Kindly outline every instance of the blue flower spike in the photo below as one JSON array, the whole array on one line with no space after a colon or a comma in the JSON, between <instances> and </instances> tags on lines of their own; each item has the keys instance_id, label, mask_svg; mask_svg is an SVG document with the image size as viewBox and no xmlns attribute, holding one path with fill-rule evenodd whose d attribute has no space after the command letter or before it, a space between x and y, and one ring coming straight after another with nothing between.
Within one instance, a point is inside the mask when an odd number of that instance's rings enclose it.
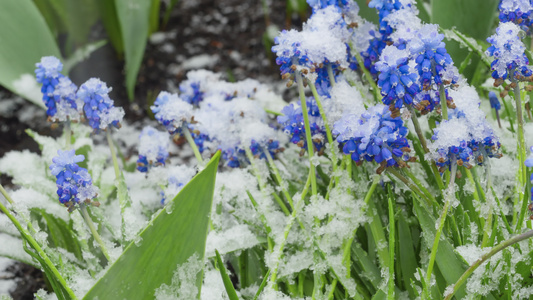
<instances>
[{"instance_id":1,"label":"blue flower spike","mask_svg":"<svg viewBox=\"0 0 533 300\"><path fill-rule=\"evenodd\" d=\"M93 186L91 176L85 168L79 167L77 163L81 162L86 158L82 155L76 155L74 150L65 150L67 151L58 150L58 156L53 158L53 164L48 168L52 171L50 173L56 177L57 193L59 197L59 201L67 207L69 212L73 211L81 204L90 204L96 206L100 205L98 202L93 200L98 194L99 191L97 187Z\"/></svg>"},{"instance_id":2,"label":"blue flower spike","mask_svg":"<svg viewBox=\"0 0 533 300\"><path fill-rule=\"evenodd\" d=\"M494 35L490 36L487 40L491 45L486 51L486 55L494 57L494 60L491 64L492 76L495 80L494 86L498 86L502 84L504 80L513 78L521 81L525 81L532 76L532 72L528 65L529 61L525 54L525 45L521 40L522 32L519 26L511 22L504 23L500 23Z\"/></svg>"},{"instance_id":3,"label":"blue flower spike","mask_svg":"<svg viewBox=\"0 0 533 300\"><path fill-rule=\"evenodd\" d=\"M90 126L97 132L101 130L107 130L110 125L120 129L120 124L125 114L122 108L114 106L114 101L110 98L108 94L112 89L107 87L106 83L96 78L91 78L83 84L80 87L77 93L77 97L83 100L85 104L84 107L85 116Z\"/></svg>"},{"instance_id":4,"label":"blue flower spike","mask_svg":"<svg viewBox=\"0 0 533 300\"><path fill-rule=\"evenodd\" d=\"M364 160L369 161L374 161L380 165L376 172L379 174L384 171L386 167L407 167L407 162L416 160L409 155L410 147L406 136L409 130L403 124L403 120L399 117L392 117L391 112L388 107L382 104L379 104L370 108L360 116L352 115L346 115L334 124L333 132L337 135L337 141L341 144L344 155L350 155L352 160L358 165L361 165Z\"/></svg>"},{"instance_id":5,"label":"blue flower spike","mask_svg":"<svg viewBox=\"0 0 533 300\"><path fill-rule=\"evenodd\" d=\"M67 77L60 73L63 66L58 58L52 56L42 57L40 62L36 64L36 68L35 72L37 82L42 84L41 90L43 97L43 101L47 109L48 120L52 122L80 121L82 116L83 101L76 96L77 86Z\"/></svg>"},{"instance_id":6,"label":"blue flower spike","mask_svg":"<svg viewBox=\"0 0 533 300\"><path fill-rule=\"evenodd\" d=\"M156 99L151 109L155 116L156 120L166 128L170 134L182 134L182 127L185 126L193 121L193 105L180 98L177 94L171 94L167 92L161 92Z\"/></svg>"}]
</instances>

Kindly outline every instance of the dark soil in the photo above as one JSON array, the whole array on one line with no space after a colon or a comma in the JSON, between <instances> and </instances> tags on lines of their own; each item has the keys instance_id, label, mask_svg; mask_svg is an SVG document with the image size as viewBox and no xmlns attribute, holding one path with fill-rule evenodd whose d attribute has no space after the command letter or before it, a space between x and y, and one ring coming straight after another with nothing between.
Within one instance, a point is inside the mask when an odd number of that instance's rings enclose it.
<instances>
[{"instance_id":1,"label":"dark soil","mask_svg":"<svg viewBox=\"0 0 533 300\"><path fill-rule=\"evenodd\" d=\"M176 87L185 77L187 70L182 64L191 58L205 54L218 57L211 65L201 67L226 74L226 80L240 80L251 78L266 82L279 81L279 71L269 50L269 46L264 46L263 39L267 23L274 24L281 30L291 23L294 27L300 27L302 20L295 14L286 18L286 1L278 0L269 0L271 13L266 20L261 0L181 0L173 10L168 24L161 31L167 33L163 43L148 42L139 74L133 102L129 102L124 83L124 66L109 43L105 46L93 53L91 57L74 68L69 76L78 86L91 77L99 77L113 88L111 96L117 106L125 107L127 121L134 123L149 117L148 111L150 105L160 91ZM12 108L7 115L0 115L0 157L9 151L28 149L35 152L39 152L38 146L24 131L29 128L43 135L54 136L60 135L60 129L52 129L46 118L45 113L29 102L21 100L11 101ZM10 295L15 299L33 299L33 295L38 289L46 287L44 278L40 270L17 262L10 270L16 277L17 287ZM90 37L95 41L106 37L102 24L96 24ZM4 186L11 187L11 179L1 174L0 179ZM33 117L21 120L20 116L29 110L35 110ZM11 94L5 90L0 92L1 99L14 98ZM165 13L162 6L161 21Z\"/></svg>"}]
</instances>

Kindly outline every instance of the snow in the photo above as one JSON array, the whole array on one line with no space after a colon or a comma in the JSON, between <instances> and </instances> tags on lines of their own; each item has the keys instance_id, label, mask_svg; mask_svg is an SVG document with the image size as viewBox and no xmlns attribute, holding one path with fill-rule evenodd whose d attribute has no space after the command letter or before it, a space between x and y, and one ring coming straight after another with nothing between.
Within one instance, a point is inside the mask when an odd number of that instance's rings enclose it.
<instances>
[{"instance_id":1,"label":"snow","mask_svg":"<svg viewBox=\"0 0 533 300\"><path fill-rule=\"evenodd\" d=\"M194 254L193 256L189 257L187 261L182 264L177 266L170 285L163 284L155 290L154 297L158 300L187 300L196 298L199 292L196 283L199 273L201 273L204 263L199 259L198 254Z\"/></svg>"}]
</instances>

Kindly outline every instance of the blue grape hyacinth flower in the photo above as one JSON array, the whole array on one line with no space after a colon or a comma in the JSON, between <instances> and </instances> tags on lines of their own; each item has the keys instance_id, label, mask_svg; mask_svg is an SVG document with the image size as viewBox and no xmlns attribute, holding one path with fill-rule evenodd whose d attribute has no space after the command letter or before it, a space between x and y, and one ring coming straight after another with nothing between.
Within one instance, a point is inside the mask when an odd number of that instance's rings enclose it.
<instances>
[{"instance_id":1,"label":"blue grape hyacinth flower","mask_svg":"<svg viewBox=\"0 0 533 300\"><path fill-rule=\"evenodd\" d=\"M495 60L491 63L492 77L497 80L504 80L508 78L510 73L513 72L512 76L515 78L520 80L522 76L527 77L531 76L532 72L528 65L529 61L525 54L525 48L524 44L521 40L520 35L521 30L517 25L511 22L504 23L500 23L495 34L486 39L491 45L486 51L487 56L493 56Z\"/></svg>"},{"instance_id":2,"label":"blue grape hyacinth flower","mask_svg":"<svg viewBox=\"0 0 533 300\"><path fill-rule=\"evenodd\" d=\"M420 76L419 81L425 90L434 83L438 86L444 83L441 77L442 73L445 69L453 64L452 60L446 49L443 40L445 35L438 32L438 26L434 24L427 24L418 30L415 36L409 44L409 49L412 55L414 56L416 64L416 68ZM448 82L446 84L455 83L453 82Z\"/></svg>"},{"instance_id":3,"label":"blue grape hyacinth flower","mask_svg":"<svg viewBox=\"0 0 533 300\"><path fill-rule=\"evenodd\" d=\"M382 99L383 103L387 105L394 105L395 108L399 109L406 105L412 105L415 98L421 89L417 82L419 75L411 70L409 63L409 52L406 50L401 50L394 46L387 46L383 51L383 52L378 63L376 63L376 68L380 73L378 77L378 84L381 89Z\"/></svg>"},{"instance_id":4,"label":"blue grape hyacinth flower","mask_svg":"<svg viewBox=\"0 0 533 300\"><path fill-rule=\"evenodd\" d=\"M302 150L301 155L307 150L306 134L302 108L297 104L292 103L284 107L281 112L284 116L278 116L277 119L278 123L282 126L283 131L290 136L290 142L299 146ZM309 120L314 149L320 154L324 151L325 135L325 129L323 125L323 121L318 110L314 98L308 98L307 103Z\"/></svg>"},{"instance_id":5,"label":"blue grape hyacinth flower","mask_svg":"<svg viewBox=\"0 0 533 300\"><path fill-rule=\"evenodd\" d=\"M42 57L40 62L36 64L36 68L35 72L37 82L42 84L41 90L43 97L43 101L47 109L47 114L50 121L59 122L63 122L68 120L79 121L81 117L83 102L76 95L77 86L67 77L60 73L63 66L58 58L52 56Z\"/></svg>"},{"instance_id":6,"label":"blue grape hyacinth flower","mask_svg":"<svg viewBox=\"0 0 533 300\"><path fill-rule=\"evenodd\" d=\"M58 156L53 158L53 163L49 168L52 174L56 177L57 193L59 197L59 201L67 207L70 212L74 210L77 204L84 203L90 203L97 196L98 192L97 187L93 186L91 176L85 168L79 167L77 163L81 162L86 158L82 155L76 155L74 150L68 150L66 151L58 150Z\"/></svg>"},{"instance_id":7,"label":"blue grape hyacinth flower","mask_svg":"<svg viewBox=\"0 0 533 300\"><path fill-rule=\"evenodd\" d=\"M108 94L112 89L107 87L106 83L96 78L91 78L83 84L80 87L77 93L77 97L83 100L85 104L84 107L85 116L90 125L95 131L106 130L111 125L120 128L120 123L124 116L124 109L114 106L114 101L110 99Z\"/></svg>"},{"instance_id":8,"label":"blue grape hyacinth flower","mask_svg":"<svg viewBox=\"0 0 533 300\"><path fill-rule=\"evenodd\" d=\"M137 169L141 172L147 172L152 167L165 165L165 161L168 159L169 153L168 151L170 138L168 132L161 132L150 126L145 126L142 131L139 138L139 157L137 161Z\"/></svg>"},{"instance_id":9,"label":"blue grape hyacinth flower","mask_svg":"<svg viewBox=\"0 0 533 300\"><path fill-rule=\"evenodd\" d=\"M161 92L158 96L151 109L155 116L156 120L166 128L171 135L175 133L182 134L182 126L186 126L192 122L193 118L193 106L189 103L180 98L177 94L171 94L167 92Z\"/></svg>"},{"instance_id":10,"label":"blue grape hyacinth flower","mask_svg":"<svg viewBox=\"0 0 533 300\"><path fill-rule=\"evenodd\" d=\"M529 32L530 28L533 23L533 18L532 14L533 10L533 6L530 0L501 0L499 6L499 18L501 23L507 22L511 22L521 27L524 31Z\"/></svg>"},{"instance_id":11,"label":"blue grape hyacinth flower","mask_svg":"<svg viewBox=\"0 0 533 300\"><path fill-rule=\"evenodd\" d=\"M410 148L406 136L408 132L407 127L403 126L403 120L399 117L392 117L391 112L388 107L382 104L379 104L370 108L360 116L352 115L345 116L334 124L333 134L337 135L337 140L342 146L342 150L345 155L350 155L352 160L358 164L362 164L363 160L370 161L374 161L381 164L378 174L386 167L395 166L403 167L405 162L410 160L409 156Z\"/></svg>"}]
</instances>

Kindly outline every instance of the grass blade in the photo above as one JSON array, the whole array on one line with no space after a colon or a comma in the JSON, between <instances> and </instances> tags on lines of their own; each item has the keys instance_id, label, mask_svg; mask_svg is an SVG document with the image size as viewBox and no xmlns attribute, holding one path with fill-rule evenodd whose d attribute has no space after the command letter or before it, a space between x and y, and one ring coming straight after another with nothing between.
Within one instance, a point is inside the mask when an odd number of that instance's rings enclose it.
<instances>
[{"instance_id":1,"label":"grass blade","mask_svg":"<svg viewBox=\"0 0 533 300\"><path fill-rule=\"evenodd\" d=\"M223 281L227 294L230 299L231 300L239 300L239 298L232 283L230 278L229 277L226 269L218 250L215 249L216 259L217 265Z\"/></svg>"}]
</instances>

